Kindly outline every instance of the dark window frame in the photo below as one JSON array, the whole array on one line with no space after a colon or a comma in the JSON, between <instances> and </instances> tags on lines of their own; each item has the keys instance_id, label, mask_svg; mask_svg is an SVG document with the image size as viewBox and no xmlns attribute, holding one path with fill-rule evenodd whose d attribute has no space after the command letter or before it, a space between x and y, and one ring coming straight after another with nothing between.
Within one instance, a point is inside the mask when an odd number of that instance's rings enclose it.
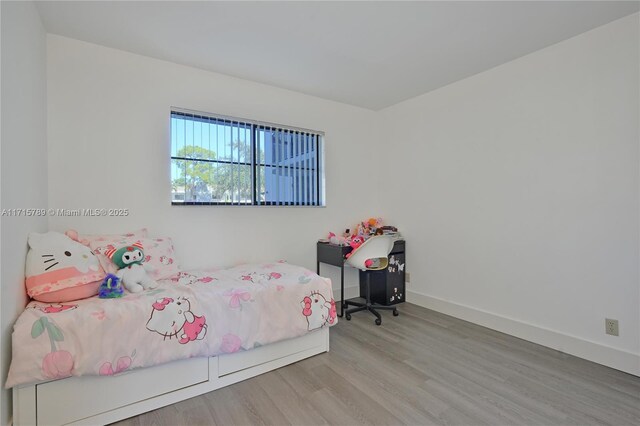
<instances>
[{"instance_id":1,"label":"dark window frame","mask_svg":"<svg viewBox=\"0 0 640 426\"><path fill-rule=\"evenodd\" d=\"M170 118L179 117L185 120L199 121L238 128L250 128L251 162L203 158L193 158L171 155L170 160L188 161L196 163L200 162L251 167L251 202L231 201L187 201L185 192L183 196L185 201L171 199L171 205L194 206L282 206L325 207L324 158L324 132L317 131L270 123L187 110L179 108L170 108ZM298 200L279 200L273 201L261 200L260 187L256 184L259 167L284 169L290 167L282 164L268 164L264 156L259 161L255 158L258 151L258 135L259 131L268 132L276 131L281 133L301 135L311 139L312 148L308 151L315 153L315 164L311 167L295 167L296 170L313 171L311 178L315 180L315 196L306 201ZM173 153L173 135L170 141ZM310 188L309 193L314 191ZM297 176L299 180L301 175Z\"/></svg>"}]
</instances>

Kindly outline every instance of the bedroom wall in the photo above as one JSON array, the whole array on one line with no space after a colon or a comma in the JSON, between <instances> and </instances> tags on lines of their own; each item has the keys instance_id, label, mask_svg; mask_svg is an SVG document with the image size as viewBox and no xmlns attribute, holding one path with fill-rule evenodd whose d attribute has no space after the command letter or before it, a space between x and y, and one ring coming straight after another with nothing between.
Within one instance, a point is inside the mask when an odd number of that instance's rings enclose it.
<instances>
[{"instance_id":1,"label":"bedroom wall","mask_svg":"<svg viewBox=\"0 0 640 426\"><path fill-rule=\"evenodd\" d=\"M233 265L234 263L283 259L315 270L315 242L330 230L338 231L366 217L379 214L377 192L368 185L370 176L363 171L376 155L371 143L379 136L373 127L375 112L248 81L48 34L48 91L49 203L51 208L129 208L129 217L49 217L50 228L63 231L71 227L89 233L119 232L147 226L152 234L172 236L180 259L185 267ZM325 131L326 181L327 206L323 208L274 207L170 206L170 168L169 110L172 106ZM337 268L328 267L322 271L339 285ZM348 284L356 285L357 275L351 270L348 275Z\"/></svg>"},{"instance_id":2,"label":"bedroom wall","mask_svg":"<svg viewBox=\"0 0 640 426\"><path fill-rule=\"evenodd\" d=\"M1 25L1 114L0 184L1 190L0 209L37 208L47 208L46 87L46 38L37 10L32 2L0 2ZM1 381L0 424L8 425L11 412L10 392L3 388L11 356L11 330L15 319L27 302L24 292L24 265L27 246L27 234L33 231L46 231L48 220L44 217L14 217L2 216L0 227L1 238L0 307L0 351Z\"/></svg>"},{"instance_id":3,"label":"bedroom wall","mask_svg":"<svg viewBox=\"0 0 640 426\"><path fill-rule=\"evenodd\" d=\"M451 85L381 111L381 121L388 123L385 136L402 166L389 170L388 184L383 185L386 213L408 236L409 300L486 326L640 375L639 248L639 16L635 14ZM620 337L605 335L604 317L620 320Z\"/></svg>"}]
</instances>

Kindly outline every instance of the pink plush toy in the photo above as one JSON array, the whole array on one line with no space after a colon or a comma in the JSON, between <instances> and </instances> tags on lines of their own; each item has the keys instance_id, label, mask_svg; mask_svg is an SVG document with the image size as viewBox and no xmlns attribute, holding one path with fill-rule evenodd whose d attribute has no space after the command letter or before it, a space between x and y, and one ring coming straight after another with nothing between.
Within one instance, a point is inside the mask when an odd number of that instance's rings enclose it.
<instances>
[{"instance_id":1,"label":"pink plush toy","mask_svg":"<svg viewBox=\"0 0 640 426\"><path fill-rule=\"evenodd\" d=\"M344 257L349 258L353 252L363 244L365 240L363 237L359 236L355 236L351 238L350 246L351 246L353 250ZM375 262L371 259L367 259L364 263L367 268L371 267L374 263Z\"/></svg>"},{"instance_id":2,"label":"pink plush toy","mask_svg":"<svg viewBox=\"0 0 640 426\"><path fill-rule=\"evenodd\" d=\"M360 236L356 236L352 237L350 243L348 244L352 247L353 251L349 253L344 257L348 258L350 257L352 253L364 243L364 238Z\"/></svg>"}]
</instances>

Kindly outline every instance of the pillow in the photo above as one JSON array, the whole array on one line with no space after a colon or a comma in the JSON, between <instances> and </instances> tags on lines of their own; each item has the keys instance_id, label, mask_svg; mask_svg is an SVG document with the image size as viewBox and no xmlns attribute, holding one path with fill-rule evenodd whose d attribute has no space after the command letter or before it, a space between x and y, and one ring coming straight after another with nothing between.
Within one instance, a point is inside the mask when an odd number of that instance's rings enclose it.
<instances>
[{"instance_id":1,"label":"pillow","mask_svg":"<svg viewBox=\"0 0 640 426\"><path fill-rule=\"evenodd\" d=\"M58 232L49 232L44 234L32 233L28 236L28 242L30 249L27 254L26 264L25 283L28 295L32 298L41 302L50 303L64 302L86 298L96 295L105 273L95 255L85 246Z\"/></svg>"},{"instance_id":2,"label":"pillow","mask_svg":"<svg viewBox=\"0 0 640 426\"><path fill-rule=\"evenodd\" d=\"M76 231L71 229L65 232L65 234L75 241L79 241L86 246L90 246L91 242L96 241L104 241L117 239L124 238L145 238L148 236L148 232L146 228L142 228L142 229L135 231L122 234L93 234L81 235Z\"/></svg>"},{"instance_id":3,"label":"pillow","mask_svg":"<svg viewBox=\"0 0 640 426\"><path fill-rule=\"evenodd\" d=\"M140 244L145 255L145 259L144 263L151 267L147 274L155 280L169 278L178 274L180 270L176 261L172 241L169 237L153 238L142 238L127 236L116 236L116 238L95 240L89 242L89 246L93 251L105 271L109 273L115 273L118 269L108 255L110 251L117 249L124 246L130 246L136 243Z\"/></svg>"}]
</instances>

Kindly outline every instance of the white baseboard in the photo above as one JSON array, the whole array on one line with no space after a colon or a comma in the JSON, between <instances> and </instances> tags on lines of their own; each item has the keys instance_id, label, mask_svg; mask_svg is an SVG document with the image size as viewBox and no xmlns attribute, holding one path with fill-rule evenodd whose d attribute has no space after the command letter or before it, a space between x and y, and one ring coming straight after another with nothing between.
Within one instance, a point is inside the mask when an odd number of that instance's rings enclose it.
<instances>
[{"instance_id":1,"label":"white baseboard","mask_svg":"<svg viewBox=\"0 0 640 426\"><path fill-rule=\"evenodd\" d=\"M475 308L455 303L409 290L407 294L407 301L414 304L486 327L504 333L566 353L616 369L633 375L640 376L640 355L614 348L549 329L544 328Z\"/></svg>"}]
</instances>

